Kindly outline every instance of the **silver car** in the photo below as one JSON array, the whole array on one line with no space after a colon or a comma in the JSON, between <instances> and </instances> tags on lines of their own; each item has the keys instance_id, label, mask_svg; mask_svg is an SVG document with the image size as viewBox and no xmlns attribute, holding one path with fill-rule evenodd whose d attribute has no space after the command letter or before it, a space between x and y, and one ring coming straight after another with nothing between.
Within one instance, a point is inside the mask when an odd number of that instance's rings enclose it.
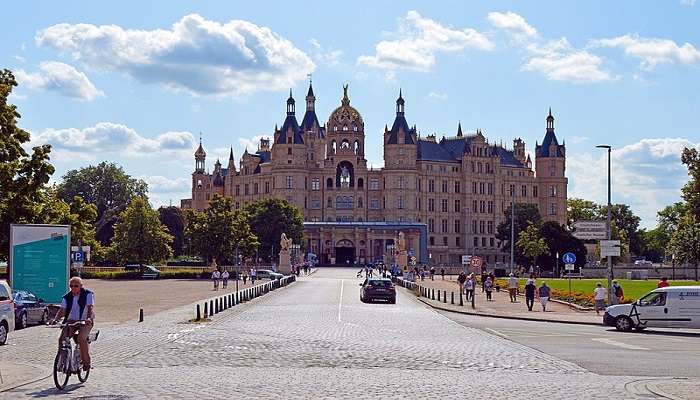
<instances>
[{"instance_id":1,"label":"silver car","mask_svg":"<svg viewBox=\"0 0 700 400\"><path fill-rule=\"evenodd\" d=\"M5 280L1 280L0 283L0 345L5 345L8 335L15 327L15 312L14 307L15 307L12 295L12 290Z\"/></svg>"}]
</instances>

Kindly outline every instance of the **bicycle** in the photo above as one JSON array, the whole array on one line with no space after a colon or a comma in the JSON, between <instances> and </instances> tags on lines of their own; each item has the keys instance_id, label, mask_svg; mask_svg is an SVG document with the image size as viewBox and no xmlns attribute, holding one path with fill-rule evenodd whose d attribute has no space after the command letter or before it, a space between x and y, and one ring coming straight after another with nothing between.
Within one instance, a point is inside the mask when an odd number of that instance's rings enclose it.
<instances>
[{"instance_id":1,"label":"bicycle","mask_svg":"<svg viewBox=\"0 0 700 400\"><path fill-rule=\"evenodd\" d=\"M72 338L78 335L79 331L77 329L71 336L64 335L55 358L53 368L53 377L56 388L62 391L66 386L71 374L76 374L81 383L86 382L89 376L90 370L84 371L80 354L80 348L77 342L75 347L72 346ZM62 333L69 328L85 325L85 321L80 321L70 324L61 324ZM99 330L91 333L88 337L88 344L96 341L99 334Z\"/></svg>"}]
</instances>

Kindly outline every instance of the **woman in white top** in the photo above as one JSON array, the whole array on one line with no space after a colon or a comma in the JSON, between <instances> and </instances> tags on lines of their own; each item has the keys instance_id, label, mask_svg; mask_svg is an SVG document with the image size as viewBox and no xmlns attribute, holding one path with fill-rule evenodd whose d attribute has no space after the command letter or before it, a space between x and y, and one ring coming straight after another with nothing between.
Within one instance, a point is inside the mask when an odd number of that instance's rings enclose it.
<instances>
[{"instance_id":1,"label":"woman in white top","mask_svg":"<svg viewBox=\"0 0 700 400\"><path fill-rule=\"evenodd\" d=\"M218 290L219 285L220 273L217 268L212 274L212 278L214 283L214 290Z\"/></svg>"},{"instance_id":2,"label":"woman in white top","mask_svg":"<svg viewBox=\"0 0 700 400\"><path fill-rule=\"evenodd\" d=\"M607 293L607 289L603 288L601 283L599 281L596 286L598 286L594 290L594 297L596 313L599 315L599 311L605 309L605 300Z\"/></svg>"}]
</instances>

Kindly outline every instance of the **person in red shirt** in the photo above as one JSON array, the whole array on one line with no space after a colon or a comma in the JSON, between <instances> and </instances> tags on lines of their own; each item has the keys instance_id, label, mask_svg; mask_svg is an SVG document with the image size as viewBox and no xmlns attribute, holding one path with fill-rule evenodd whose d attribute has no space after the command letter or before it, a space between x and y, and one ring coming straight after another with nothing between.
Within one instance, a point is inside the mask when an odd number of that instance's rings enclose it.
<instances>
[{"instance_id":1,"label":"person in red shirt","mask_svg":"<svg viewBox=\"0 0 700 400\"><path fill-rule=\"evenodd\" d=\"M668 279L667 277L661 277L660 281L658 282L657 287L658 288L668 287L669 286Z\"/></svg>"}]
</instances>

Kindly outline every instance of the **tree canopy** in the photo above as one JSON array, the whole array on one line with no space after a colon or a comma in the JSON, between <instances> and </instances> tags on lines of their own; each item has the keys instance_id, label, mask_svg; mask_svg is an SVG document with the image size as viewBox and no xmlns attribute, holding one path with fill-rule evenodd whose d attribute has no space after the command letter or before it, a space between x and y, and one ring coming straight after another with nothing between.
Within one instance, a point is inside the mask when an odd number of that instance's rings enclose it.
<instances>
[{"instance_id":1,"label":"tree canopy","mask_svg":"<svg viewBox=\"0 0 700 400\"><path fill-rule=\"evenodd\" d=\"M258 245L258 239L253 233L249 224L249 216L246 211L233 209L232 199L215 194L205 212L198 212L190 209L185 212L186 226L185 233L186 239L189 243L188 247L193 253L202 257L207 263L215 258L219 264L225 261L234 262L236 252L244 257L253 256Z\"/></svg>"},{"instance_id":2,"label":"tree canopy","mask_svg":"<svg viewBox=\"0 0 700 400\"><path fill-rule=\"evenodd\" d=\"M593 201L576 198L570 198L567 202L567 226L569 230L573 230L573 226L575 222L580 221L597 220L600 216L600 206Z\"/></svg>"},{"instance_id":3,"label":"tree canopy","mask_svg":"<svg viewBox=\"0 0 700 400\"><path fill-rule=\"evenodd\" d=\"M532 260L533 266L536 262L536 259L541 255L549 252L549 248L546 243L540 232L539 226L535 223L531 223L523 232L521 232L516 243L517 247L522 251L525 256Z\"/></svg>"},{"instance_id":4,"label":"tree canopy","mask_svg":"<svg viewBox=\"0 0 700 400\"><path fill-rule=\"evenodd\" d=\"M159 214L156 210L153 210L147 200L142 197L135 197L119 216L119 220L114 227L114 238L109 249L110 259L121 264L132 262L146 264L166 260L172 256L171 244L173 239L165 227L160 223Z\"/></svg>"},{"instance_id":5,"label":"tree canopy","mask_svg":"<svg viewBox=\"0 0 700 400\"><path fill-rule=\"evenodd\" d=\"M549 221L542 224L540 228L540 233L546 244L549 250L547 254L544 254L538 257L537 263L541 266L543 270L557 270L556 266L561 262L561 257L565 252L570 252L576 254L576 260L575 265L579 267L583 266L586 261L587 251L582 241L574 237L564 226L553 221ZM559 254L559 259L555 260L557 253Z\"/></svg>"},{"instance_id":6,"label":"tree canopy","mask_svg":"<svg viewBox=\"0 0 700 400\"><path fill-rule=\"evenodd\" d=\"M517 244L517 239L524 230L532 223L536 224L541 222L541 218L538 207L534 204L516 203L515 208L515 230L514 232ZM504 211L505 219L502 223L497 226L496 233L496 238L502 242L502 252L510 253L511 215L511 206L508 209ZM514 250L515 254L515 262L520 265L525 265L528 261L528 257L523 252L520 247L515 246Z\"/></svg>"},{"instance_id":7,"label":"tree canopy","mask_svg":"<svg viewBox=\"0 0 700 400\"><path fill-rule=\"evenodd\" d=\"M130 203L135 197L146 197L148 188L146 182L136 179L125 173L121 167L114 163L103 162L95 166L90 166L66 172L58 186L58 194L64 201L68 202L76 196L81 196L86 202L96 205L97 215L95 226L97 239L107 246L110 242L113 234L113 225L118 221L118 216Z\"/></svg>"},{"instance_id":8,"label":"tree canopy","mask_svg":"<svg viewBox=\"0 0 700 400\"><path fill-rule=\"evenodd\" d=\"M9 237L10 223L34 223L40 218L41 207L45 194L45 187L54 171L54 167L49 162L51 145L43 145L34 147L29 155L22 146L30 140L30 133L16 126L20 116L15 105L8 103L8 98L17 83L11 71L6 69L0 72L0 259L7 259L9 251Z\"/></svg>"},{"instance_id":9,"label":"tree canopy","mask_svg":"<svg viewBox=\"0 0 700 400\"><path fill-rule=\"evenodd\" d=\"M174 256L177 257L183 254L184 232L184 221L182 212L179 207L172 206L167 207L161 207L158 209L161 223L166 226L169 232L173 237L173 242L172 247Z\"/></svg>"},{"instance_id":10,"label":"tree canopy","mask_svg":"<svg viewBox=\"0 0 700 400\"><path fill-rule=\"evenodd\" d=\"M264 199L248 204L245 209L250 215L250 225L253 232L257 237L260 243L259 255L269 261L276 259L280 249L279 245L282 232L295 243L303 245L303 216L298 208L286 201L281 199Z\"/></svg>"}]
</instances>

